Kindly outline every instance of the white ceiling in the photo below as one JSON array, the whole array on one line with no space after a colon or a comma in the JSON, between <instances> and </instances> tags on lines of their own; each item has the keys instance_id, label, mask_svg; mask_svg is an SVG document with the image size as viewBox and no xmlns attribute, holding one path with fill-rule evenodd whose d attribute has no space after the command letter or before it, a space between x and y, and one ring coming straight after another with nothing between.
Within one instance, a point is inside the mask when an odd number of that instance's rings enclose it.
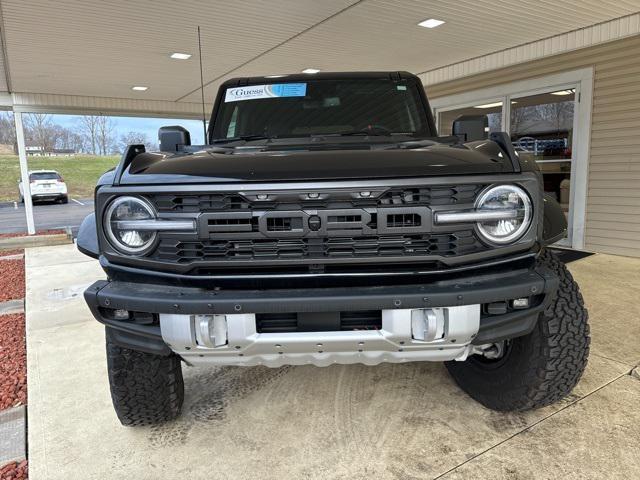
<instances>
[{"instance_id":1,"label":"white ceiling","mask_svg":"<svg viewBox=\"0 0 640 480\"><path fill-rule=\"evenodd\" d=\"M301 0L183 0L179 2L164 0L0 0L4 54L0 59L0 91L191 102L200 102L196 25L201 25L206 100L210 103L220 82L230 77L297 72L311 66L326 71L359 70L406 70L418 73L634 13L640 11L640 0L540 0L536 1L516 0ZM442 19L447 23L435 29L418 28L417 23L428 18ZM193 53L191 60L179 61L168 58L171 52ZM132 85L149 85L147 92L132 92Z\"/></svg>"}]
</instances>

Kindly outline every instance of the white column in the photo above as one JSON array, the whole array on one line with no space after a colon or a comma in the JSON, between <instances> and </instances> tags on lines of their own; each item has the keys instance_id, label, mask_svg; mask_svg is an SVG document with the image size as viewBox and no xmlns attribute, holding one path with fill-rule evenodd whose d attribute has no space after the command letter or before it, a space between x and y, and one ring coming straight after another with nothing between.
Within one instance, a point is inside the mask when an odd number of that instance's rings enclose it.
<instances>
[{"instance_id":1,"label":"white column","mask_svg":"<svg viewBox=\"0 0 640 480\"><path fill-rule=\"evenodd\" d=\"M27 160L24 134L22 118L22 112L14 112L15 125L16 129L16 138L18 146L18 150L20 165L21 177L23 189L23 194L26 218L28 234L31 235L35 234L35 230L29 177L28 172Z\"/></svg>"}]
</instances>

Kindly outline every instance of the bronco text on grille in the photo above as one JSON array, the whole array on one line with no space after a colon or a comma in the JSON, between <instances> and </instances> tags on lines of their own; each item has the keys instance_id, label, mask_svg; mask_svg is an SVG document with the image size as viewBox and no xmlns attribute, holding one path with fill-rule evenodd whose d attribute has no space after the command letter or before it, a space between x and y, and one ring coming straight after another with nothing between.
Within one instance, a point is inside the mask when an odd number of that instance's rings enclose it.
<instances>
[{"instance_id":1,"label":"bronco text on grille","mask_svg":"<svg viewBox=\"0 0 640 480\"><path fill-rule=\"evenodd\" d=\"M358 258L383 261L393 257L449 257L479 252L485 248L468 225L463 228L433 229L433 207L472 206L478 194L486 185L463 184L432 187L402 188L373 188L366 190L324 190L320 188L302 191L205 193L187 194L156 194L149 198L160 213L188 215L196 221L197 233L161 232L154 258L161 261L199 265L203 263L240 265L249 260L253 267L274 260L280 263L288 261L304 262L312 270L317 270L324 261L332 263Z\"/></svg>"}]
</instances>

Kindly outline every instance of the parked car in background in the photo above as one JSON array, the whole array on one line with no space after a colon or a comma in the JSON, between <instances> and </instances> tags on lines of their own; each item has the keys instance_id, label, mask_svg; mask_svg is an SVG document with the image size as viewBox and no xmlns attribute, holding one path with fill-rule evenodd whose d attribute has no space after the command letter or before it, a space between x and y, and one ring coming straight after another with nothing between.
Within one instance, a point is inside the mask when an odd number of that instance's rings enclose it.
<instances>
[{"instance_id":1,"label":"parked car in background","mask_svg":"<svg viewBox=\"0 0 640 480\"><path fill-rule=\"evenodd\" d=\"M62 203L68 203L68 192L66 184L61 175L56 170L37 170L35 171L29 171L30 190L33 201L58 201ZM24 203L24 188L21 180L18 185L19 188L20 202Z\"/></svg>"}]
</instances>

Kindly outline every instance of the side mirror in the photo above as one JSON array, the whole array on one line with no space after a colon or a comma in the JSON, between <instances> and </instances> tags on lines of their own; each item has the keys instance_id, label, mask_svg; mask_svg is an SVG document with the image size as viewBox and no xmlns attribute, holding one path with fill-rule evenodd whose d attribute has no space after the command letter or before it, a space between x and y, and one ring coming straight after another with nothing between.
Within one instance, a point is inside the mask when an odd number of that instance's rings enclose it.
<instances>
[{"instance_id":1,"label":"side mirror","mask_svg":"<svg viewBox=\"0 0 640 480\"><path fill-rule=\"evenodd\" d=\"M452 130L452 134L459 137L464 142L468 142L487 139L489 131L488 117L485 115L462 115L453 122Z\"/></svg>"},{"instance_id":2,"label":"side mirror","mask_svg":"<svg viewBox=\"0 0 640 480\"><path fill-rule=\"evenodd\" d=\"M159 146L160 152L178 152L182 146L187 146L191 145L190 132L183 127L179 126L168 126L166 127L161 127L158 132Z\"/></svg>"}]
</instances>

